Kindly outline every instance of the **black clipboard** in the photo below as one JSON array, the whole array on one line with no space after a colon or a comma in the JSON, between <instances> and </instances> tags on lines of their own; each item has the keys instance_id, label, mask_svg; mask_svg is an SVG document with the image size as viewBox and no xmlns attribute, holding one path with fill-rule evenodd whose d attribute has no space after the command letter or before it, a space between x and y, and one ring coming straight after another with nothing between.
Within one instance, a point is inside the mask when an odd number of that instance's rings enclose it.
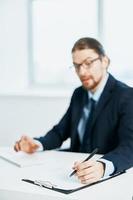
<instances>
[{"instance_id":1,"label":"black clipboard","mask_svg":"<svg viewBox=\"0 0 133 200\"><path fill-rule=\"evenodd\" d=\"M120 172L115 174L104 179L102 179L96 182L90 184L84 185L80 187L73 189L62 189L52 185L47 182L46 184L42 182L38 181L35 181L27 179L22 179L22 181L26 181L25 182L33 184L41 187L44 188L58 192L65 194L70 194L72 193L86 188L92 186L103 182L118 176L121 175L127 171L122 171Z\"/></svg>"}]
</instances>

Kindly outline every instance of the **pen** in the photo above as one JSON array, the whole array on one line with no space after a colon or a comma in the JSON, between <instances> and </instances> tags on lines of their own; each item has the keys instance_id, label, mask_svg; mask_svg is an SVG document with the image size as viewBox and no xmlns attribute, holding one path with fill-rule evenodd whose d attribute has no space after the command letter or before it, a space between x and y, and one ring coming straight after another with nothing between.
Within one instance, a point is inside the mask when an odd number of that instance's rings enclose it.
<instances>
[{"instance_id":1,"label":"pen","mask_svg":"<svg viewBox=\"0 0 133 200\"><path fill-rule=\"evenodd\" d=\"M90 159L91 158L98 152L98 148L95 148L92 152L83 162L84 162ZM74 170L69 176L71 177L72 176L76 173L77 170Z\"/></svg>"}]
</instances>

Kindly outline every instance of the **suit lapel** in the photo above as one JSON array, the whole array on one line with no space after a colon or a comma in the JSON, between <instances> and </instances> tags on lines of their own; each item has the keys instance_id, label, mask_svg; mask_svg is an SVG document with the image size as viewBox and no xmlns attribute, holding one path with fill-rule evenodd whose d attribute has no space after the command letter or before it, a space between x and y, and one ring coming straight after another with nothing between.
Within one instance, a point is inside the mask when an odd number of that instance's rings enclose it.
<instances>
[{"instance_id":1,"label":"suit lapel","mask_svg":"<svg viewBox=\"0 0 133 200\"><path fill-rule=\"evenodd\" d=\"M77 110L76 115L77 115L75 124L77 128L77 126L78 124L82 114L84 106L88 103L88 95L87 91L83 88L83 92L82 90L83 93L81 94L81 98L79 97L80 100L77 109L76 107Z\"/></svg>"},{"instance_id":2,"label":"suit lapel","mask_svg":"<svg viewBox=\"0 0 133 200\"><path fill-rule=\"evenodd\" d=\"M115 85L116 81L113 77L114 76L109 75L109 78L106 84L103 92L101 96L97 105L96 104L96 109L95 111L93 120L92 125L93 126L96 120L100 113L102 113L102 111L110 99Z\"/></svg>"},{"instance_id":3,"label":"suit lapel","mask_svg":"<svg viewBox=\"0 0 133 200\"><path fill-rule=\"evenodd\" d=\"M88 92L83 88L82 87L82 92L78 98L78 103L75 108L76 113L75 116L75 121L72 138L73 143L72 148L76 145L77 147L77 140L78 136L77 129L79 123L83 110L83 108L86 104L88 100Z\"/></svg>"}]
</instances>

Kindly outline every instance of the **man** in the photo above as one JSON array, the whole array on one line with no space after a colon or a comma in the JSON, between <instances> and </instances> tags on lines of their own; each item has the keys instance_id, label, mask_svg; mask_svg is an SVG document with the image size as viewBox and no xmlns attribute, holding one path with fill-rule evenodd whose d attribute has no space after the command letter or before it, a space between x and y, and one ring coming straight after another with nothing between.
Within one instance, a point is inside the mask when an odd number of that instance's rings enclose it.
<instances>
[{"instance_id":1,"label":"man","mask_svg":"<svg viewBox=\"0 0 133 200\"><path fill-rule=\"evenodd\" d=\"M69 108L59 123L55 126L43 137L33 139L27 136L23 136L15 145L15 150L17 151L21 150L31 154L43 146L43 150L53 149L61 146L62 142L69 138L71 138L70 151L77 152L86 152L90 153L95 148L99 148L99 153L104 155L102 158L96 161L89 160L83 163L79 162L75 162L73 168L77 170L76 174L81 183L91 183L97 181L103 177L111 175L111 174L120 172L133 166L133 93L133 89L121 82L117 80L111 75L107 71L110 61L105 53L102 45L96 40L92 38L80 38L74 45L72 49L72 57L75 70L82 84L83 85L75 90L72 96Z\"/></svg>"}]
</instances>

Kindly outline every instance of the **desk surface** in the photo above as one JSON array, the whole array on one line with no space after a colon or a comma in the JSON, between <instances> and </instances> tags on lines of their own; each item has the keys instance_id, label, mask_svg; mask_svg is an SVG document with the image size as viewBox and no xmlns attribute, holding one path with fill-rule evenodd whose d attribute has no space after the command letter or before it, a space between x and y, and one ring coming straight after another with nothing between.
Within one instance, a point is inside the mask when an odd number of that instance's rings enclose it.
<instances>
[{"instance_id":1,"label":"desk surface","mask_svg":"<svg viewBox=\"0 0 133 200\"><path fill-rule=\"evenodd\" d=\"M73 165L74 161L86 158L86 154L77 153L73 153L53 151L46 151L41 153L46 161L43 165L39 165L28 167L21 168L10 163L2 159L0 159L0 199L3 200L7 200L11 199L18 200L54 200L52 199L61 200L83 200L81 199L88 200L88 199L95 200L100 200L98 199L107 200L132 200L133 192L133 169L129 169L127 173L99 184L95 185L71 194L67 195L63 194L43 188L21 181L22 178L36 180L34 179L46 180L50 180L52 176L52 178L57 179L68 175L65 170L67 169L68 173L71 173L71 168Z\"/></svg>"}]
</instances>

